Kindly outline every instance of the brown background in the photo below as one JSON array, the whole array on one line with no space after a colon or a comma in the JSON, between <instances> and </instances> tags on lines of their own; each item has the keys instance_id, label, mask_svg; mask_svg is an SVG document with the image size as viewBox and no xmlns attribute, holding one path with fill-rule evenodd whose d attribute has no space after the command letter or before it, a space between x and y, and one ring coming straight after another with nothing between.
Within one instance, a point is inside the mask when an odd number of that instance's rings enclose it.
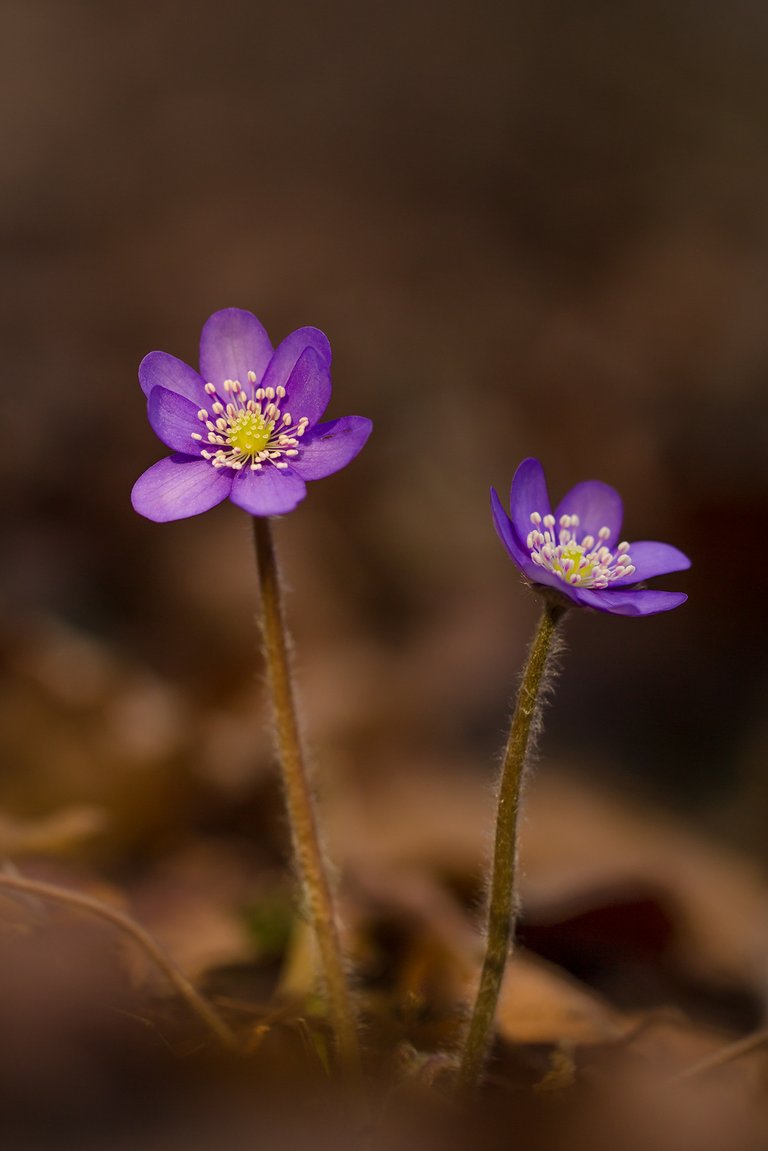
<instances>
[{"instance_id":1,"label":"brown background","mask_svg":"<svg viewBox=\"0 0 768 1151\"><path fill-rule=\"evenodd\" d=\"M569 766L663 789L664 801L703 812L742 843L763 847L768 733L765 727L766 426L768 353L768 13L761 3L436 3L160 2L6 0L0 17L3 450L1 459L2 599L8 673L14 682L40 620L57 619L180 694L194 713L242 702L241 740L253 727L255 582L246 517L228 506L188 522L157 527L134 516L128 498L134 478L163 452L147 425L135 371L143 353L158 347L195 363L199 329L210 312L230 304L255 310L275 339L307 322L326 329L336 352L332 414L370 414L376 430L365 453L343 474L311 487L307 501L278 527L314 743L353 772L385 772L398 756L462 762L485 782L536 609L492 532L488 485L505 491L521 457L541 456L555 495L587 476L611 481L625 494L627 537L668 539L693 556L693 572L661 582L691 593L684 609L649 620L576 617L545 752ZM51 758L6 739L5 802L39 810L50 803ZM87 798L98 788L79 776L57 798ZM211 771L226 776L229 746L215 740Z\"/></svg>"}]
</instances>

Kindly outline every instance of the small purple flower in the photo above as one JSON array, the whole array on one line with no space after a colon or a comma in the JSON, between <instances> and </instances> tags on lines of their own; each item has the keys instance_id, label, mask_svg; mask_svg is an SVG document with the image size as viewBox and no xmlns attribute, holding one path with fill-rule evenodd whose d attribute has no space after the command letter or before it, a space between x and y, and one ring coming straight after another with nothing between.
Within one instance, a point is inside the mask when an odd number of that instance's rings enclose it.
<instances>
[{"instance_id":1,"label":"small purple flower","mask_svg":"<svg viewBox=\"0 0 768 1151\"><path fill-rule=\"evenodd\" d=\"M316 328L306 327L289 334L275 350L255 314L231 307L214 313L203 326L200 344L200 374L174 356L158 351L147 354L139 368L139 382L148 399L148 419L159 439L174 452L148 469L136 482L131 495L134 510L153 521L165 522L201 514L227 498L254 516L271 516L291 512L306 495L306 481L320 479L345 467L360 452L373 428L370 419L353 415L318 424L331 397L331 350L326 336Z\"/></svg>"},{"instance_id":2,"label":"small purple flower","mask_svg":"<svg viewBox=\"0 0 768 1151\"><path fill-rule=\"evenodd\" d=\"M580 606L622 615L647 615L673 609L688 599L685 594L632 586L653 577L690 568L690 560L676 548L660 542L642 541L631 544L620 540L623 506L617 490L599 481L584 481L571 489L552 513L543 467L538 460L529 457L519 465L512 482L508 516L495 490L491 489L492 514L497 533L513 561L531 584L552 588Z\"/></svg>"}]
</instances>

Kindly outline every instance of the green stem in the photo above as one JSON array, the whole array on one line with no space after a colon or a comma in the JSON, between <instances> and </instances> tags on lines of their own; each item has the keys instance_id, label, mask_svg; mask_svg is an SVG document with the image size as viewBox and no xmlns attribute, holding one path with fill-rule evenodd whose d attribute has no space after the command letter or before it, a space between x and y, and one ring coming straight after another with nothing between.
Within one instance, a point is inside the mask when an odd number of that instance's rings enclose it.
<instances>
[{"instance_id":1,"label":"green stem","mask_svg":"<svg viewBox=\"0 0 768 1151\"><path fill-rule=\"evenodd\" d=\"M566 609L558 603L546 601L528 656L517 697L504 759L499 790L496 832L487 918L486 952L477 994L460 1062L459 1083L463 1090L472 1091L477 1085L482 1073L491 1039L495 1013L510 949L513 942L517 915L517 830L522 788L531 737L541 705L545 675L559 623Z\"/></svg>"},{"instance_id":2,"label":"green stem","mask_svg":"<svg viewBox=\"0 0 768 1151\"><path fill-rule=\"evenodd\" d=\"M271 525L268 518L254 517L253 524L262 599L262 628L272 699L276 736L294 852L308 914L317 939L321 965L339 1057L348 1075L359 1078L361 1064L355 1013L347 979L332 895L323 855L309 779L302 748L291 674L288 639L285 625L280 584Z\"/></svg>"}]
</instances>

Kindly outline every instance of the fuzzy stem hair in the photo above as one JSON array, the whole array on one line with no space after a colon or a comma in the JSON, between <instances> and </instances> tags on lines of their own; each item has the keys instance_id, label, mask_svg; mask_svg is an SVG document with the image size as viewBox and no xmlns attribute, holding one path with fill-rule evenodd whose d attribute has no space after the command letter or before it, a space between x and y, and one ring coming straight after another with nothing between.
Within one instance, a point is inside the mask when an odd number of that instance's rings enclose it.
<instances>
[{"instance_id":1,"label":"fuzzy stem hair","mask_svg":"<svg viewBox=\"0 0 768 1151\"><path fill-rule=\"evenodd\" d=\"M494 1019L510 948L513 944L518 910L517 880L518 827L522 793L526 770L541 724L542 705L550 685L557 646L559 625L566 609L559 601L547 599L530 648L518 691L504 757L498 793L498 806L493 858L487 909L486 951L478 989L461 1056L458 1077L460 1087L466 1092L474 1092L481 1078L492 1036Z\"/></svg>"},{"instance_id":2,"label":"fuzzy stem hair","mask_svg":"<svg viewBox=\"0 0 768 1151\"><path fill-rule=\"evenodd\" d=\"M356 1017L346 973L332 891L318 827L318 822L301 739L291 672L288 637L285 623L279 574L270 519L254 516L253 523L258 568L261 586L263 639L273 708L275 740L280 762L295 861L303 892L305 907L317 941L322 977L328 999L329 1015L335 1036L338 1056L346 1074L353 1079L360 1079L361 1066Z\"/></svg>"}]
</instances>

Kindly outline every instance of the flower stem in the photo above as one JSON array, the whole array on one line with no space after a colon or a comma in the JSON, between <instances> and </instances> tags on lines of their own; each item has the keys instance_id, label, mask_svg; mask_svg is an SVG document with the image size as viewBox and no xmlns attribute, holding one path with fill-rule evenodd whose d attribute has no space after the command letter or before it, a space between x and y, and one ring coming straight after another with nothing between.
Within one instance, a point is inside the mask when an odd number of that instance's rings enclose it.
<instances>
[{"instance_id":1,"label":"flower stem","mask_svg":"<svg viewBox=\"0 0 768 1151\"><path fill-rule=\"evenodd\" d=\"M240 1045L234 1033L209 1003L202 996L151 935L132 918L103 902L85 894L41 881L18 876L0 874L0 889L43 900L71 906L99 917L125 933L139 946L162 971L191 1009L210 1030L225 1048L235 1051L240 1050Z\"/></svg>"},{"instance_id":2,"label":"flower stem","mask_svg":"<svg viewBox=\"0 0 768 1151\"><path fill-rule=\"evenodd\" d=\"M482 1073L491 1039L495 1014L510 947L513 942L517 915L517 828L526 763L542 702L542 690L546 682L546 673L559 623L566 609L558 603L545 601L544 609L529 651L518 692L505 753L499 789L496 831L487 916L486 952L479 986L462 1053L458 1076L460 1088L471 1092L477 1085Z\"/></svg>"},{"instance_id":3,"label":"flower stem","mask_svg":"<svg viewBox=\"0 0 768 1151\"><path fill-rule=\"evenodd\" d=\"M332 895L323 855L309 779L302 748L295 703L279 576L270 520L265 517L253 517L253 523L262 598L262 626L274 714L276 741L282 769L285 794L294 852L308 914L317 939L321 965L339 1057L347 1074L359 1079L361 1064L355 1013L347 979Z\"/></svg>"}]
</instances>

